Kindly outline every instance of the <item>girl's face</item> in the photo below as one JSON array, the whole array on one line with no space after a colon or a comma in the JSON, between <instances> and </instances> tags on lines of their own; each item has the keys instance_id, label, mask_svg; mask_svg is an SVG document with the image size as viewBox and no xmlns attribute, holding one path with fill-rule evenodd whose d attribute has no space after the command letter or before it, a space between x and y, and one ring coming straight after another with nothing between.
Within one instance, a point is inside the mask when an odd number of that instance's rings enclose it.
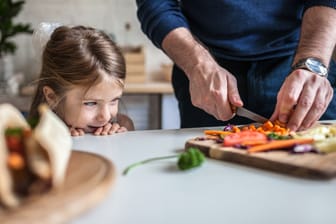
<instances>
[{"instance_id":1,"label":"girl's face","mask_svg":"<svg viewBox=\"0 0 336 224\"><path fill-rule=\"evenodd\" d=\"M105 125L115 118L116 118L118 110L118 104L122 94L122 88L117 84L115 80L105 80L87 89L76 86L66 94L63 111L64 112L63 119L66 124L70 127L82 129L87 133L93 133L96 129Z\"/></svg>"}]
</instances>

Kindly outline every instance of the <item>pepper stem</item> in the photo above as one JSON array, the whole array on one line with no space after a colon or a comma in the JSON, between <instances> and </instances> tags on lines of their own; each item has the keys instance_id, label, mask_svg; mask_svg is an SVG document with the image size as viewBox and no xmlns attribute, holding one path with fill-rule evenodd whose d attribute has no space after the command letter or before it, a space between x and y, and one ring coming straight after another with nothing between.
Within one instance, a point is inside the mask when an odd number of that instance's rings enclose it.
<instances>
[{"instance_id":1,"label":"pepper stem","mask_svg":"<svg viewBox=\"0 0 336 224\"><path fill-rule=\"evenodd\" d=\"M134 163L130 165L123 171L123 175L127 175L128 172L133 168L137 166L141 165L154 161L168 159L179 157L179 155L173 155L169 156L157 157L148 159L138 162Z\"/></svg>"}]
</instances>

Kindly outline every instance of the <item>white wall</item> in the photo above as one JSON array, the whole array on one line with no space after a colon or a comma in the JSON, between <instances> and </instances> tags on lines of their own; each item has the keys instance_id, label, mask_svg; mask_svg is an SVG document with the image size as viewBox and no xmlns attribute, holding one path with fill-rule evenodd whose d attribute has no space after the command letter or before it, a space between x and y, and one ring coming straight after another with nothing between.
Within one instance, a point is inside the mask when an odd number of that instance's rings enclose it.
<instances>
[{"instance_id":1,"label":"white wall","mask_svg":"<svg viewBox=\"0 0 336 224\"><path fill-rule=\"evenodd\" d=\"M116 42L120 45L145 45L146 67L146 72L147 76L157 79L158 72L161 63L170 63L170 59L154 46L142 32L136 16L136 0L26 0L23 10L16 19L16 21L31 23L34 29L40 22L59 22L65 25L86 25L101 29L110 34L113 34L116 38ZM36 55L32 46L31 35L20 35L14 39L18 45L18 52L14 55L15 67L15 71L24 73L26 83L30 82L36 78L40 68L39 59L40 55ZM126 111L134 121L136 128L142 130L151 128L150 119L150 104L145 96L137 96L133 97L125 97L124 104L120 110ZM164 99L162 118L163 128L167 129L179 127L179 122L176 99L171 96ZM126 30L125 24L130 23L131 30Z\"/></svg>"},{"instance_id":2,"label":"white wall","mask_svg":"<svg viewBox=\"0 0 336 224\"><path fill-rule=\"evenodd\" d=\"M65 25L86 25L94 27L115 35L118 45L144 45L146 56L146 70L149 75L156 73L160 68L160 63L166 63L170 61L166 55L165 55L150 42L140 29L140 25L136 16L136 5L135 0L26 0L22 13L15 19L18 21L31 23L34 29L40 22L59 22ZM27 35L21 35L16 38L19 47L16 56L15 54L16 71L24 71L28 81L35 77L40 65L36 65L37 61L32 47L31 36ZM131 30L126 30L125 25L128 22L131 26Z\"/></svg>"}]
</instances>

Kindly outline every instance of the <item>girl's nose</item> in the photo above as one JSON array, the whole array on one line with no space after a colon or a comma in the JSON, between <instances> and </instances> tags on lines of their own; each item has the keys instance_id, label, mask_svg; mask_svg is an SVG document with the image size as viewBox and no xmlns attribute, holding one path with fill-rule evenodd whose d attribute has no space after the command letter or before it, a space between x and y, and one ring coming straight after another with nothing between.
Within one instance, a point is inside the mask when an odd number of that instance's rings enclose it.
<instances>
[{"instance_id":1,"label":"girl's nose","mask_svg":"<svg viewBox=\"0 0 336 224\"><path fill-rule=\"evenodd\" d=\"M104 105L106 106L101 106L99 109L97 116L97 121L104 123L105 123L111 119L111 113L108 106Z\"/></svg>"}]
</instances>

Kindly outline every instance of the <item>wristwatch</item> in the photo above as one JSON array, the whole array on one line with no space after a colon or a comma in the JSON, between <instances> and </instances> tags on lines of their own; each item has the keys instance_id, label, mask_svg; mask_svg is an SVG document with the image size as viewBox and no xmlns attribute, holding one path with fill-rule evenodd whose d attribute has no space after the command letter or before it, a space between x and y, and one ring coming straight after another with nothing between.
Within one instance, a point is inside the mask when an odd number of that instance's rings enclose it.
<instances>
[{"instance_id":1,"label":"wristwatch","mask_svg":"<svg viewBox=\"0 0 336 224\"><path fill-rule=\"evenodd\" d=\"M308 57L310 58L305 58L300 60L295 64L292 67L292 71L296 70L297 69L304 69L312 72L323 77L327 77L328 73L328 69L327 68L320 60L320 59L312 57Z\"/></svg>"}]
</instances>

